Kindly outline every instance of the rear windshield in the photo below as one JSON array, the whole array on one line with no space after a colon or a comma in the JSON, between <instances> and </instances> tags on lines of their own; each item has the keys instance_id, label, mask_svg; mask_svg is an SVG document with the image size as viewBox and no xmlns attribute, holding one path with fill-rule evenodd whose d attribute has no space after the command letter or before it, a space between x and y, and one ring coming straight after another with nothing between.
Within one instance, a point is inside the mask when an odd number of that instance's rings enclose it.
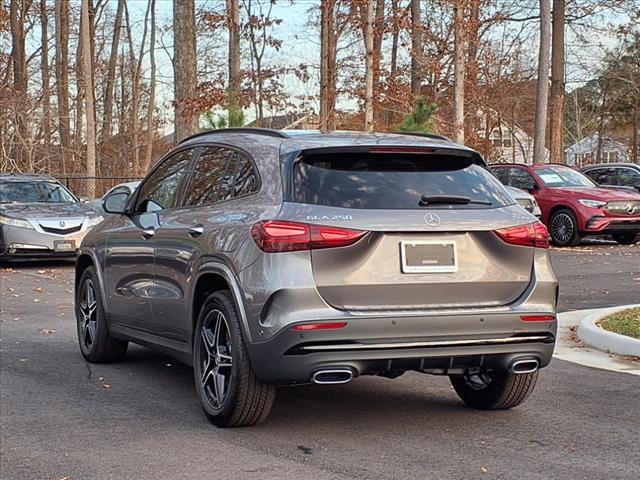
<instances>
[{"instance_id":1,"label":"rear windshield","mask_svg":"<svg viewBox=\"0 0 640 480\"><path fill-rule=\"evenodd\" d=\"M483 168L472 163L471 159L442 155L388 154L351 153L347 154L316 155L300 159L295 165L293 187L293 202L348 208L371 209L476 208L493 208L514 204L513 200L496 178ZM427 207L419 205L423 197L465 197L472 201L467 204L447 204L446 201Z\"/></svg>"}]
</instances>

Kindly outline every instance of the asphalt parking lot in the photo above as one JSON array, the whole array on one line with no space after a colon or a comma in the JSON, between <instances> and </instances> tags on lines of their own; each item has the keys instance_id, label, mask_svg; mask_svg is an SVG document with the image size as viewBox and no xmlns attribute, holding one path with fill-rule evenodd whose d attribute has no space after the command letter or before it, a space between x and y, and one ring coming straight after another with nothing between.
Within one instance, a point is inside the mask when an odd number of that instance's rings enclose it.
<instances>
[{"instance_id":1,"label":"asphalt parking lot","mask_svg":"<svg viewBox=\"0 0 640 480\"><path fill-rule=\"evenodd\" d=\"M195 397L192 369L144 348L133 346L123 364L87 365L77 349L73 309L73 266L69 263L39 263L0 269L1 294L0 335L0 475L3 480L23 479L224 478L244 479L285 478L315 479L342 478L394 479L399 478L505 478L547 479L551 478L612 479L637 478L640 461L639 427L640 377L593 369L558 360L542 371L536 392L524 405L509 412L480 412L464 408L445 378L409 373L397 379L361 378L343 386L281 388L270 420L262 426L233 430L219 430L207 423ZM640 245L630 247L593 243L570 249L554 249L551 256L561 284L560 311L640 302Z\"/></svg>"}]
</instances>

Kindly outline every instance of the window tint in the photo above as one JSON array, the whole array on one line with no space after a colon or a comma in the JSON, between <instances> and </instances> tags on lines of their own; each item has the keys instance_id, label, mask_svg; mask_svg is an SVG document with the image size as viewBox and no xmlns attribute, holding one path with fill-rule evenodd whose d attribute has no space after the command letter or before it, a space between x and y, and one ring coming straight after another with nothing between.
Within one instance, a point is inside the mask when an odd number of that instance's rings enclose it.
<instances>
[{"instance_id":1,"label":"window tint","mask_svg":"<svg viewBox=\"0 0 640 480\"><path fill-rule=\"evenodd\" d=\"M237 171L235 179L234 194L237 197L251 194L257 192L258 188L258 179L257 174L251 161L246 155L238 154L239 163L238 164Z\"/></svg>"},{"instance_id":2,"label":"window tint","mask_svg":"<svg viewBox=\"0 0 640 480\"><path fill-rule=\"evenodd\" d=\"M519 168L512 168L510 173L509 180L509 185L513 187L521 189L526 191L535 188L535 181L531 174L524 170Z\"/></svg>"},{"instance_id":3,"label":"window tint","mask_svg":"<svg viewBox=\"0 0 640 480\"><path fill-rule=\"evenodd\" d=\"M229 165L235 163L230 161L236 156L233 150L217 147L205 147L197 161L186 194L184 204L186 206L195 206L211 204L217 202L219 197L222 183Z\"/></svg>"},{"instance_id":4,"label":"window tint","mask_svg":"<svg viewBox=\"0 0 640 480\"><path fill-rule=\"evenodd\" d=\"M256 192L258 182L256 173L252 163L246 155L224 147L207 147L203 151L196 164L187 192L184 203L185 206L194 206L207 205Z\"/></svg>"},{"instance_id":5,"label":"window tint","mask_svg":"<svg viewBox=\"0 0 640 480\"><path fill-rule=\"evenodd\" d=\"M640 186L640 172L634 170L630 168L625 168L618 169L618 181L620 185L625 186Z\"/></svg>"},{"instance_id":6,"label":"window tint","mask_svg":"<svg viewBox=\"0 0 640 480\"><path fill-rule=\"evenodd\" d=\"M419 209L421 196L465 196L474 201L491 202L488 206L474 204L458 205L454 208L488 208L512 204L513 200L495 177L483 168L472 163L470 159L441 155L344 153L311 156L298 161L295 166L292 198L294 202L350 208L373 209Z\"/></svg>"},{"instance_id":7,"label":"window tint","mask_svg":"<svg viewBox=\"0 0 640 480\"><path fill-rule=\"evenodd\" d=\"M601 169L596 169L589 172L588 176L596 182L596 183L604 185L616 185L616 173L615 169L611 168L599 168Z\"/></svg>"},{"instance_id":8,"label":"window tint","mask_svg":"<svg viewBox=\"0 0 640 480\"><path fill-rule=\"evenodd\" d=\"M507 168L492 168L491 170L494 174L500 181L502 183L506 185L507 184L508 170Z\"/></svg>"},{"instance_id":9,"label":"window tint","mask_svg":"<svg viewBox=\"0 0 640 480\"><path fill-rule=\"evenodd\" d=\"M135 212L147 212L161 210L174 207L180 183L188 168L191 159L192 149L188 149L177 153L164 161L145 182L141 187L137 202Z\"/></svg>"}]
</instances>

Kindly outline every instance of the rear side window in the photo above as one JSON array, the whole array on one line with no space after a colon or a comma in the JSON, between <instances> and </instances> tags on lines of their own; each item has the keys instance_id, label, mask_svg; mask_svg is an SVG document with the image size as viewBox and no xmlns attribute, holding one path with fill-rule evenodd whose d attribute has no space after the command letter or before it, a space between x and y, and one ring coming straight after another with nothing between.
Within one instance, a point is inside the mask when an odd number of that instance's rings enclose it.
<instances>
[{"instance_id":1,"label":"rear side window","mask_svg":"<svg viewBox=\"0 0 640 480\"><path fill-rule=\"evenodd\" d=\"M491 173L466 158L443 155L347 153L343 154L315 155L300 159L295 165L293 179L293 202L348 208L369 209L419 209L422 196L446 196L467 197L476 203L455 206L455 208L492 208L513 204L513 200L500 183ZM447 204L439 208L448 208Z\"/></svg>"},{"instance_id":2,"label":"rear side window","mask_svg":"<svg viewBox=\"0 0 640 480\"><path fill-rule=\"evenodd\" d=\"M258 180L253 164L246 154L222 147L205 147L196 163L184 200L184 206L197 206L208 205L257 192Z\"/></svg>"}]
</instances>

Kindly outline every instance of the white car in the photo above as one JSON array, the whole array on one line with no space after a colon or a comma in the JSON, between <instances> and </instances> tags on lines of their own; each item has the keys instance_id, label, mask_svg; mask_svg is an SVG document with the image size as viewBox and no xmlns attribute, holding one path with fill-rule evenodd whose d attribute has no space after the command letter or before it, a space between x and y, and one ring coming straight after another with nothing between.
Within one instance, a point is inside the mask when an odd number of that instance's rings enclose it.
<instances>
[{"instance_id":1,"label":"white car","mask_svg":"<svg viewBox=\"0 0 640 480\"><path fill-rule=\"evenodd\" d=\"M104 199L109 195L115 193L127 193L130 195L132 195L141 182L139 181L133 181L119 184L113 187L109 190L100 198L88 202L92 207L98 211L102 212L103 216L105 214L104 210L102 206Z\"/></svg>"},{"instance_id":2,"label":"white car","mask_svg":"<svg viewBox=\"0 0 640 480\"><path fill-rule=\"evenodd\" d=\"M539 218L541 217L541 210L537 202L533 196L525 191L514 187L506 186L505 187L517 202L520 205L526 210L534 215Z\"/></svg>"}]
</instances>

